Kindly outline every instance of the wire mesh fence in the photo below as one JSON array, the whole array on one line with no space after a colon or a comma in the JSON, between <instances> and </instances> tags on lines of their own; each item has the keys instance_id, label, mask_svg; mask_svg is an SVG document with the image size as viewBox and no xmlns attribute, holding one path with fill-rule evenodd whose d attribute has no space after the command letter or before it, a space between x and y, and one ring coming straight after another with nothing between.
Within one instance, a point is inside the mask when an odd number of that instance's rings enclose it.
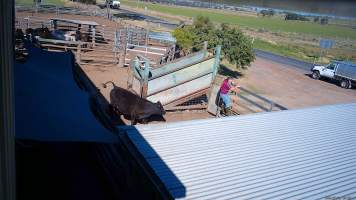
<instances>
[{"instance_id":1,"label":"wire mesh fence","mask_svg":"<svg viewBox=\"0 0 356 200\"><path fill-rule=\"evenodd\" d=\"M208 98L206 94L204 94L200 96L190 100L184 103L177 105L178 106L188 106L203 105L207 105L208 101Z\"/></svg>"}]
</instances>

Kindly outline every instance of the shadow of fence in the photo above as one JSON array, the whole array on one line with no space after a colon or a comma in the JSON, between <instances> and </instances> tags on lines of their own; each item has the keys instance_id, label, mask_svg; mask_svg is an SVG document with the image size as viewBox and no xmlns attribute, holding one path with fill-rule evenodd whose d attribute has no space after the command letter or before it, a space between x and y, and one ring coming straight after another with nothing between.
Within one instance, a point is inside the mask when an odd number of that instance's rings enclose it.
<instances>
[{"instance_id":1,"label":"shadow of fence","mask_svg":"<svg viewBox=\"0 0 356 200\"><path fill-rule=\"evenodd\" d=\"M242 100L242 102L238 104L242 107L244 107L249 110L258 112L258 110L264 112L268 112L282 110L288 110L287 108L267 98L257 94L245 88L241 87L239 88L241 92L241 93L236 95Z\"/></svg>"}]
</instances>

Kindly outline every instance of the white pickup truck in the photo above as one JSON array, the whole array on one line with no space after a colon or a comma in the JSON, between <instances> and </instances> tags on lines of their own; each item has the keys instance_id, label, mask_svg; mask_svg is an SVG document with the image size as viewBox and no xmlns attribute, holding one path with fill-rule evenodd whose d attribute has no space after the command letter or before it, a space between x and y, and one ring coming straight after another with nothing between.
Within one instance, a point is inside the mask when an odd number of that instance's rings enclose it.
<instances>
[{"instance_id":1,"label":"white pickup truck","mask_svg":"<svg viewBox=\"0 0 356 200\"><path fill-rule=\"evenodd\" d=\"M325 66L320 65L314 66L311 68L312 74L312 78L315 79L320 79L321 77L325 77L329 79L335 80L339 82L341 87L344 88L352 88L353 84L354 86L356 82L356 65L352 63L348 62L340 61L332 61L331 63Z\"/></svg>"},{"instance_id":2,"label":"white pickup truck","mask_svg":"<svg viewBox=\"0 0 356 200\"><path fill-rule=\"evenodd\" d=\"M120 7L121 2L120 1L114 0L113 2L112 0L111 8L115 9L119 9Z\"/></svg>"},{"instance_id":3,"label":"white pickup truck","mask_svg":"<svg viewBox=\"0 0 356 200\"><path fill-rule=\"evenodd\" d=\"M109 7L113 9L119 9L121 4L121 2L117 0L106 0L105 3L106 4L97 4L101 9L105 9L107 7L107 3Z\"/></svg>"}]
</instances>

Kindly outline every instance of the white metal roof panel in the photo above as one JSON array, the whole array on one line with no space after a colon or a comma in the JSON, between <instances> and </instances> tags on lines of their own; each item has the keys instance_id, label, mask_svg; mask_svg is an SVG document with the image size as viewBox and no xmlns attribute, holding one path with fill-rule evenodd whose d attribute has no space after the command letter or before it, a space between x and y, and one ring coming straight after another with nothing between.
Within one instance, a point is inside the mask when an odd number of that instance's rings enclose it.
<instances>
[{"instance_id":1,"label":"white metal roof panel","mask_svg":"<svg viewBox=\"0 0 356 200\"><path fill-rule=\"evenodd\" d=\"M307 109L286 111L224 118L151 125L145 125L127 128L125 133L147 162L174 198L191 199L322 199L329 197L348 197L356 198L356 103L351 104L328 106Z\"/></svg>"}]
</instances>

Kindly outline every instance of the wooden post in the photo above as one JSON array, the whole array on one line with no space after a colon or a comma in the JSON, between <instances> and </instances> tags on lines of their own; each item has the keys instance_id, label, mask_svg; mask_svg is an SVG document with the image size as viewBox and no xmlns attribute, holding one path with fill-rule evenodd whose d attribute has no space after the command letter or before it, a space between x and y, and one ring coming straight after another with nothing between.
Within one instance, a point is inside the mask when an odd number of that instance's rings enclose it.
<instances>
[{"instance_id":1,"label":"wooden post","mask_svg":"<svg viewBox=\"0 0 356 200\"><path fill-rule=\"evenodd\" d=\"M128 29L126 26L126 34L125 41L123 43L123 48L124 46L123 53L123 61L124 59L123 63L124 61L123 67L126 63L126 58L127 52L128 38Z\"/></svg>"},{"instance_id":2,"label":"wooden post","mask_svg":"<svg viewBox=\"0 0 356 200\"><path fill-rule=\"evenodd\" d=\"M270 101L269 104L270 102L270 107L268 111L266 112L270 112L273 111L274 106L274 102Z\"/></svg>"},{"instance_id":3,"label":"wooden post","mask_svg":"<svg viewBox=\"0 0 356 200\"><path fill-rule=\"evenodd\" d=\"M215 78L218 71L218 70L220 63L221 46L222 45L218 45L215 49L215 57L214 64L213 68L212 81L213 82Z\"/></svg>"},{"instance_id":4,"label":"wooden post","mask_svg":"<svg viewBox=\"0 0 356 200\"><path fill-rule=\"evenodd\" d=\"M54 31L55 30L57 30L58 24L57 25L57 20L52 20L53 24Z\"/></svg>"},{"instance_id":5,"label":"wooden post","mask_svg":"<svg viewBox=\"0 0 356 200\"><path fill-rule=\"evenodd\" d=\"M56 7L56 14L58 17L59 13L59 9L57 5Z\"/></svg>"},{"instance_id":6,"label":"wooden post","mask_svg":"<svg viewBox=\"0 0 356 200\"><path fill-rule=\"evenodd\" d=\"M149 69L149 61L148 59L144 59L144 69L143 73L142 88L141 97L145 99L147 98L148 87L148 83Z\"/></svg>"},{"instance_id":7,"label":"wooden post","mask_svg":"<svg viewBox=\"0 0 356 200\"><path fill-rule=\"evenodd\" d=\"M135 77L133 76L135 76L134 73L135 75L136 66L139 66L139 61L137 57L136 57L129 67L128 66L129 73L127 74L129 74L127 83L127 87L128 89L132 89L133 87L132 88L133 84L133 81Z\"/></svg>"},{"instance_id":8,"label":"wooden post","mask_svg":"<svg viewBox=\"0 0 356 200\"><path fill-rule=\"evenodd\" d=\"M95 43L96 37L95 39L96 36L95 31L95 27L93 27L92 29L91 27L92 33L92 43L93 47L95 47Z\"/></svg>"},{"instance_id":9,"label":"wooden post","mask_svg":"<svg viewBox=\"0 0 356 200\"><path fill-rule=\"evenodd\" d=\"M38 1L36 0L35 3L35 13L38 13Z\"/></svg>"},{"instance_id":10,"label":"wooden post","mask_svg":"<svg viewBox=\"0 0 356 200\"><path fill-rule=\"evenodd\" d=\"M103 25L102 30L102 35L104 39L105 37L105 27Z\"/></svg>"},{"instance_id":11,"label":"wooden post","mask_svg":"<svg viewBox=\"0 0 356 200\"><path fill-rule=\"evenodd\" d=\"M146 29L145 46L147 47L148 44L148 40L149 40L149 28ZM150 27L148 26L148 27ZM148 22L147 22L148 23ZM148 25L149 25L149 24Z\"/></svg>"},{"instance_id":12,"label":"wooden post","mask_svg":"<svg viewBox=\"0 0 356 200\"><path fill-rule=\"evenodd\" d=\"M79 63L80 65L81 61L81 50L82 42L79 42L77 48L77 56L76 54L77 59L77 63Z\"/></svg>"},{"instance_id":13,"label":"wooden post","mask_svg":"<svg viewBox=\"0 0 356 200\"><path fill-rule=\"evenodd\" d=\"M114 49L113 47L114 52L114 56L117 61L118 61L117 63L117 67L120 67L121 62L120 55L118 52L119 52L120 44L120 33L118 29L115 29L114 36L115 34L114 41Z\"/></svg>"},{"instance_id":14,"label":"wooden post","mask_svg":"<svg viewBox=\"0 0 356 200\"><path fill-rule=\"evenodd\" d=\"M106 5L107 15L107 19L110 19L110 7L109 2L110 1L106 0Z\"/></svg>"}]
</instances>

